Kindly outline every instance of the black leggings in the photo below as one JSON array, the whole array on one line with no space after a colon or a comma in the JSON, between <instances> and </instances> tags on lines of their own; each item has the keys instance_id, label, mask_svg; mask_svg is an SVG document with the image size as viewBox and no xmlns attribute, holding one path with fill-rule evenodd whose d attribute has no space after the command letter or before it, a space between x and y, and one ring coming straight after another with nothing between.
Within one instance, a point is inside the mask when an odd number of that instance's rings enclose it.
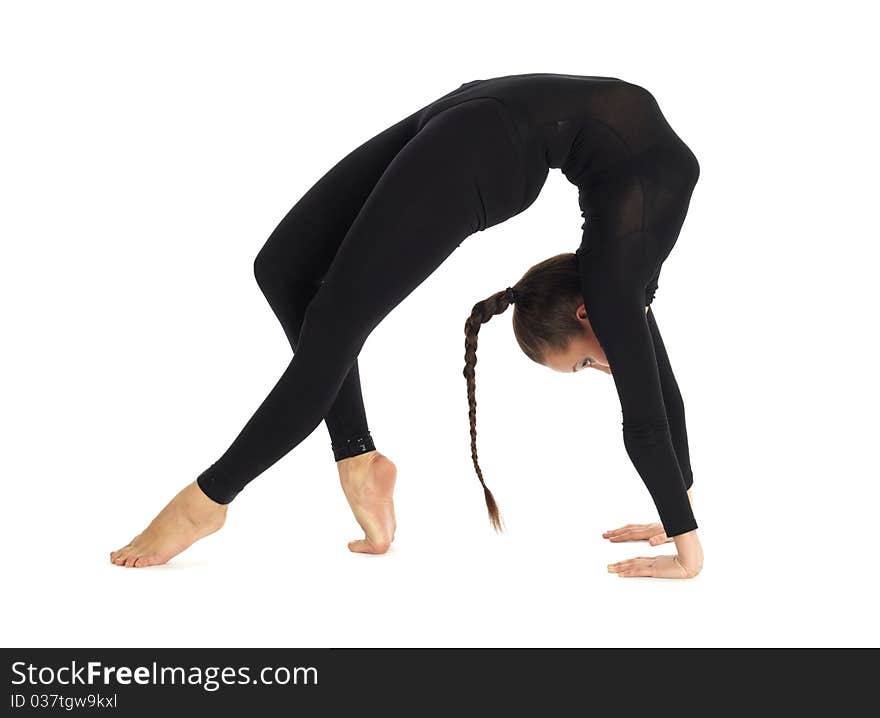
<instances>
[{"instance_id":1,"label":"black leggings","mask_svg":"<svg viewBox=\"0 0 880 718\"><path fill-rule=\"evenodd\" d=\"M505 109L490 97L465 101L440 112L419 127L421 109L372 138L337 163L289 211L257 255L254 265L256 279L283 327L295 354L283 374L224 454L196 479L204 493L218 503L228 503L250 482L309 436L324 418L336 460L373 450L361 393L357 357L370 332L399 303L421 283L471 234L499 223L521 211L523 202L522 172Z\"/></svg>"}]
</instances>

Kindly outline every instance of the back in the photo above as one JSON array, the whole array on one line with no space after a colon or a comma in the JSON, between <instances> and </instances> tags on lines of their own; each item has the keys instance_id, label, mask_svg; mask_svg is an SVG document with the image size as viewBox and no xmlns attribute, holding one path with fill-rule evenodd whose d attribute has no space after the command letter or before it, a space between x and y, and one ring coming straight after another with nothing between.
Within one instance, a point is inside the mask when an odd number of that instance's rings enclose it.
<instances>
[{"instance_id":1,"label":"back","mask_svg":"<svg viewBox=\"0 0 880 718\"><path fill-rule=\"evenodd\" d=\"M532 73L470 81L426 106L420 112L419 127L439 112L471 99L491 97L503 104L516 125L526 159L527 179L530 189L526 206L536 199L550 168L559 168L569 181L581 188L597 184L595 179L610 171L624 171L633 157L664 141L683 145L663 116L655 99L646 89L617 78L546 73Z\"/></svg>"}]
</instances>

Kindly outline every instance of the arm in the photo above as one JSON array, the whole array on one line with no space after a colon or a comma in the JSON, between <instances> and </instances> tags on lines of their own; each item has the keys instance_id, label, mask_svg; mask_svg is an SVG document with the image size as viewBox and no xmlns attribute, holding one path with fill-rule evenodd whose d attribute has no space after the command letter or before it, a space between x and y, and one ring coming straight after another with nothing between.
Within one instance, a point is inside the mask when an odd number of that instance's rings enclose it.
<instances>
[{"instance_id":1,"label":"arm","mask_svg":"<svg viewBox=\"0 0 880 718\"><path fill-rule=\"evenodd\" d=\"M624 444L629 457L650 492L667 535L673 537L693 531L697 526L674 448L662 390L654 343L644 308L645 268L642 263L646 255L646 234L639 232L603 241L600 253L582 244L578 254L583 295L590 321L609 361L621 405Z\"/></svg>"},{"instance_id":2,"label":"arm","mask_svg":"<svg viewBox=\"0 0 880 718\"><path fill-rule=\"evenodd\" d=\"M648 326L651 333L660 379L663 400L670 429L672 441L685 486L689 491L693 483L693 475L690 463L687 433L686 428L684 404L652 309L648 308L647 316Z\"/></svg>"}]
</instances>

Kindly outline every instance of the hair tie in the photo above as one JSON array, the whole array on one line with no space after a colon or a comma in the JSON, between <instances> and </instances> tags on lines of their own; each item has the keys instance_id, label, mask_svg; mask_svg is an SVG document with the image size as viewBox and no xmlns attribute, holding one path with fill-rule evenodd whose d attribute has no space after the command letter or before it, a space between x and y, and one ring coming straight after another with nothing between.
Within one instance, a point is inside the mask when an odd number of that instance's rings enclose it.
<instances>
[{"instance_id":1,"label":"hair tie","mask_svg":"<svg viewBox=\"0 0 880 718\"><path fill-rule=\"evenodd\" d=\"M509 303L514 304L516 301L516 295L515 290L511 287L507 287L505 291Z\"/></svg>"}]
</instances>

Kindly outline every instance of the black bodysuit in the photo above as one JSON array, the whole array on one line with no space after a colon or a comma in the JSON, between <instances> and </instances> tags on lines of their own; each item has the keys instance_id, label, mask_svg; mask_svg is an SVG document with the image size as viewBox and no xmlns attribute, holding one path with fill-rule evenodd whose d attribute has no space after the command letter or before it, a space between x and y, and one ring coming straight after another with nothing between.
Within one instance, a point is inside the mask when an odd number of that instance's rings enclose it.
<instances>
[{"instance_id":1,"label":"black bodysuit","mask_svg":"<svg viewBox=\"0 0 880 718\"><path fill-rule=\"evenodd\" d=\"M337 461L373 449L360 390L357 355L373 328L452 253L466 237L518 215L536 200L551 168L559 168L577 188L584 232L577 250L585 306L592 326L607 356L621 403L625 449L649 490L669 537L697 528L686 493L692 482L682 400L652 312L646 312L657 288L661 265L677 240L699 172L698 161L665 120L651 93L619 79L540 73L471 81L438 99L365 142L330 169L290 210L256 257L256 279L283 326L295 353L284 373L226 452L197 478L200 488L215 501L227 504L250 481L292 449L325 419Z\"/></svg>"}]
</instances>

